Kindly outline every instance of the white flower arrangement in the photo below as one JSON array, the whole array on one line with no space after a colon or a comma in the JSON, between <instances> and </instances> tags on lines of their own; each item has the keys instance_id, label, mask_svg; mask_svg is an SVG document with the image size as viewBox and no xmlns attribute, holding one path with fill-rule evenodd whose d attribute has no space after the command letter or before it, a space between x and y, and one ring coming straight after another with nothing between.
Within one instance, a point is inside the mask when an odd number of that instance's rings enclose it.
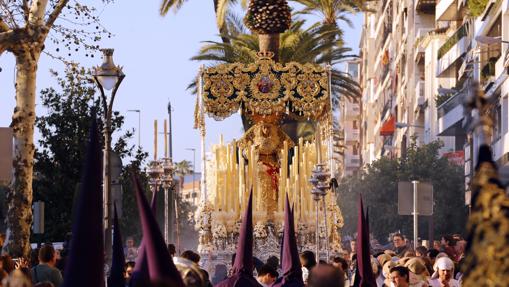
<instances>
[{"instance_id":1,"label":"white flower arrangement","mask_svg":"<svg viewBox=\"0 0 509 287\"><path fill-rule=\"evenodd\" d=\"M299 223L297 229L299 234L305 234L307 232L308 228L308 226L304 223L300 224Z\"/></svg>"},{"instance_id":2,"label":"white flower arrangement","mask_svg":"<svg viewBox=\"0 0 509 287\"><path fill-rule=\"evenodd\" d=\"M198 253L204 254L211 253L215 252L217 250L214 245L210 244L202 245L200 244L198 247Z\"/></svg>"},{"instance_id":3,"label":"white flower arrangement","mask_svg":"<svg viewBox=\"0 0 509 287\"><path fill-rule=\"evenodd\" d=\"M226 227L222 224L216 224L218 225L214 225L212 229L212 234L213 238L217 239L226 238L227 234L227 232Z\"/></svg>"},{"instance_id":4,"label":"white flower arrangement","mask_svg":"<svg viewBox=\"0 0 509 287\"><path fill-rule=\"evenodd\" d=\"M265 227L266 226L259 222L254 226L254 232L255 238L263 238L267 237L267 232Z\"/></svg>"},{"instance_id":5,"label":"white flower arrangement","mask_svg":"<svg viewBox=\"0 0 509 287\"><path fill-rule=\"evenodd\" d=\"M337 241L333 240L330 245L330 248L332 252L339 253L343 251L342 248L341 243Z\"/></svg>"},{"instance_id":6,"label":"white flower arrangement","mask_svg":"<svg viewBox=\"0 0 509 287\"><path fill-rule=\"evenodd\" d=\"M237 220L234 225L233 228L232 232L236 235L239 234L241 225L241 221L239 220Z\"/></svg>"}]
</instances>

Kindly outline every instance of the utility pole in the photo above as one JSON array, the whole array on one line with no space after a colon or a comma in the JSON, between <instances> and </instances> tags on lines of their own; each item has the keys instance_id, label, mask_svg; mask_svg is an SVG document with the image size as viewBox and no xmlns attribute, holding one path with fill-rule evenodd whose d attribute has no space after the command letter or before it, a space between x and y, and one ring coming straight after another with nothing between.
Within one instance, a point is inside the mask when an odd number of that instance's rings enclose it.
<instances>
[{"instance_id":1,"label":"utility pole","mask_svg":"<svg viewBox=\"0 0 509 287\"><path fill-rule=\"evenodd\" d=\"M414 224L413 228L414 246L414 250L417 248L418 244L418 214L419 216L418 209L418 187L419 181L414 180L413 182L412 180L413 188L413 218Z\"/></svg>"},{"instance_id":2,"label":"utility pole","mask_svg":"<svg viewBox=\"0 0 509 287\"><path fill-rule=\"evenodd\" d=\"M140 148L141 136L141 110L139 109L130 109L132 110L127 110L127 112L133 112L138 113L138 128L137 132L138 136L138 148Z\"/></svg>"},{"instance_id":3,"label":"utility pole","mask_svg":"<svg viewBox=\"0 0 509 287\"><path fill-rule=\"evenodd\" d=\"M175 238L173 228L175 225L176 215L176 211L175 207L176 203L176 198L174 184L172 181L172 185L169 188L168 199L169 205L168 203L169 223L170 230L169 233L169 242L175 242ZM172 108L171 103L169 100L167 108L168 109L169 129L168 136L169 148L169 161L173 166L172 147Z\"/></svg>"},{"instance_id":4,"label":"utility pole","mask_svg":"<svg viewBox=\"0 0 509 287\"><path fill-rule=\"evenodd\" d=\"M196 150L195 148L186 148L186 150L194 151L193 152L193 164L192 175L193 187L193 191L191 196L193 197L193 203L196 204L195 199L196 201L195 193L196 195L195 184L195 162L196 164L195 160Z\"/></svg>"}]
</instances>

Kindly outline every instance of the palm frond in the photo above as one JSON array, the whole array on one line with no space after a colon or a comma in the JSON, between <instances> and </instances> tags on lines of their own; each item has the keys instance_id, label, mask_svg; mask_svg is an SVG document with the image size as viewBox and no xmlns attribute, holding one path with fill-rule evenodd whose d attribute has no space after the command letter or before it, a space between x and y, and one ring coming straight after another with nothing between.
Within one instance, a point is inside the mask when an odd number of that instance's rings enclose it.
<instances>
[{"instance_id":1,"label":"palm frond","mask_svg":"<svg viewBox=\"0 0 509 287\"><path fill-rule=\"evenodd\" d=\"M216 14L216 19L217 25L220 29L224 26L227 13L229 7L232 1L228 0L219 0L217 1Z\"/></svg>"},{"instance_id":2,"label":"palm frond","mask_svg":"<svg viewBox=\"0 0 509 287\"><path fill-rule=\"evenodd\" d=\"M172 11L177 12L183 5L187 0L163 0L160 7L160 13L162 16L166 16L169 11L170 10L174 10Z\"/></svg>"},{"instance_id":3,"label":"palm frond","mask_svg":"<svg viewBox=\"0 0 509 287\"><path fill-rule=\"evenodd\" d=\"M280 47L279 54L281 63L293 62L323 64L336 64L355 59L358 56L350 54L351 49L341 46L342 42L338 41L340 28L330 25L323 25L316 23L304 29L305 20L296 20L288 30L280 36ZM257 34L245 33L245 27L233 13L227 17L225 24L230 28L228 34L222 34L221 38L228 39L228 42L205 41L198 54L191 58L191 60L204 62L208 64L235 63L251 63L256 60L259 47ZM352 99L357 99L361 95L359 84L346 73L333 68L331 77L332 89L332 98L333 106L337 106L340 95Z\"/></svg>"}]
</instances>

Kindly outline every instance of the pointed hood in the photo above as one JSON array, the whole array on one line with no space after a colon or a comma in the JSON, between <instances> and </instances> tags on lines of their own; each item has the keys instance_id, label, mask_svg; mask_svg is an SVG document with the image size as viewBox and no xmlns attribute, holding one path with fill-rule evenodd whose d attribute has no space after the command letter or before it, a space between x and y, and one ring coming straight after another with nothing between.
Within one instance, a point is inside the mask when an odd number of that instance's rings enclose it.
<instances>
[{"instance_id":1,"label":"pointed hood","mask_svg":"<svg viewBox=\"0 0 509 287\"><path fill-rule=\"evenodd\" d=\"M215 285L215 286L220 287L262 287L253 276L253 233L252 210L252 190L250 193L246 210L244 214L239 234L235 259L233 266L233 273L231 276Z\"/></svg>"},{"instance_id":2,"label":"pointed hood","mask_svg":"<svg viewBox=\"0 0 509 287\"><path fill-rule=\"evenodd\" d=\"M288 193L286 196L284 226L282 250L282 270L283 276L272 285L274 287L304 287L302 272L295 233L295 229L293 211L290 207L288 196Z\"/></svg>"},{"instance_id":3,"label":"pointed hood","mask_svg":"<svg viewBox=\"0 0 509 287\"><path fill-rule=\"evenodd\" d=\"M103 208L102 169L102 145L100 144L97 124L94 114L90 131L85 166L82 172L81 187L78 195L77 208L72 229L72 236L68 261L66 266L65 279L62 286L67 287L73 287L104 286L104 277Z\"/></svg>"},{"instance_id":4,"label":"pointed hood","mask_svg":"<svg viewBox=\"0 0 509 287\"><path fill-rule=\"evenodd\" d=\"M142 237L138 250L138 255L136 259L135 266L134 270L133 270L129 286L135 286L139 285L148 284L149 278L148 267L147 256L144 245L144 241ZM157 198L156 193L153 193L151 201L151 210L155 218L156 214Z\"/></svg>"},{"instance_id":5,"label":"pointed hood","mask_svg":"<svg viewBox=\"0 0 509 287\"><path fill-rule=\"evenodd\" d=\"M365 222L366 233L368 236L368 242L371 244L370 234L369 217L369 207L366 207ZM370 251L371 249L371 245L370 246Z\"/></svg>"},{"instance_id":6,"label":"pointed hood","mask_svg":"<svg viewBox=\"0 0 509 287\"><path fill-rule=\"evenodd\" d=\"M360 287L377 287L372 268L371 261L369 232L369 227L366 220L364 213L364 209L363 205L362 196L359 196L358 213L357 236L357 245L356 249L357 259L357 263L356 274L353 286Z\"/></svg>"},{"instance_id":7,"label":"pointed hood","mask_svg":"<svg viewBox=\"0 0 509 287\"><path fill-rule=\"evenodd\" d=\"M133 175L133 181L135 188L136 195L142 228L143 234L143 245L146 253L149 278L151 282L163 282L167 284L173 284L170 286L183 287L184 285L181 276L174 263L169 253L158 225L155 218L143 193L141 184L138 178Z\"/></svg>"},{"instance_id":8,"label":"pointed hood","mask_svg":"<svg viewBox=\"0 0 509 287\"><path fill-rule=\"evenodd\" d=\"M112 261L109 278L108 279L108 287L125 287L124 269L125 261L124 253L123 248L123 242L121 237L120 228L117 212L116 206L114 203L113 236L113 242Z\"/></svg>"}]
</instances>

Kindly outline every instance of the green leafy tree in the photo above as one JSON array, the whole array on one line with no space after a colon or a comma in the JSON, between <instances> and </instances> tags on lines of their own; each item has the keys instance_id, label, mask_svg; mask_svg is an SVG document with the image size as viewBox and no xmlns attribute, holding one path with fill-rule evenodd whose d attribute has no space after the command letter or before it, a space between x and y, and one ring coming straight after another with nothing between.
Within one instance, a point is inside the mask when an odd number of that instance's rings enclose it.
<instances>
[{"instance_id":1,"label":"green leafy tree","mask_svg":"<svg viewBox=\"0 0 509 287\"><path fill-rule=\"evenodd\" d=\"M7 212L6 223L11 233L3 249L13 256L30 256L30 230L32 221L33 175L35 146L34 141L34 130L36 115L35 105L36 101L36 79L39 60L42 52L65 61L59 52L62 47L62 52L69 56L76 51L83 50L87 51L86 57L98 47L93 42L100 40L104 31L100 28L99 19L94 8L81 1L57 0L10 0L0 2L0 57L4 52L12 54L16 60L15 79L16 101L11 124L14 136L14 150L13 171L14 177L6 196L7 200ZM50 42L59 46L54 53L48 51L47 46Z\"/></svg>"},{"instance_id":2,"label":"green leafy tree","mask_svg":"<svg viewBox=\"0 0 509 287\"><path fill-rule=\"evenodd\" d=\"M418 180L424 182L432 182L434 190L434 233L438 235L464 232L467 215L467 209L464 203L464 177L462 168L451 163L445 158L439 156L439 150L442 144L439 140L426 145L418 146L414 143L410 145L405 156L398 159L391 159L384 156L367 166L366 170L357 175L344 178L339 184L338 201L341 207L345 221L344 233L353 234L356 229L357 215L356 204L359 194L362 194L365 205L369 208L370 220L370 230L377 239L385 240L389 234L398 230L407 235L412 235L413 223L411 216L398 216L398 194L397 187L399 181L405 181ZM419 220L420 231L418 235L422 238L428 238L428 225L429 217L421 216Z\"/></svg>"},{"instance_id":3,"label":"green leafy tree","mask_svg":"<svg viewBox=\"0 0 509 287\"><path fill-rule=\"evenodd\" d=\"M489 1L490 0L468 0L467 3L468 8L471 16L476 17L480 16L482 12L484 12L485 9Z\"/></svg>"},{"instance_id":4,"label":"green leafy tree","mask_svg":"<svg viewBox=\"0 0 509 287\"><path fill-rule=\"evenodd\" d=\"M41 103L49 112L45 115L37 117L36 125L42 135L35 156L34 201L45 201L45 234L38 240L51 241L64 241L67 233L70 232L72 220L72 209L76 191L79 190L79 184L91 119L94 115L99 121L99 129L102 129L102 114L99 97L94 97L96 88L86 77L87 72L83 69L68 69L63 77L59 77L56 73L59 89L47 88L41 91ZM117 139L113 149L122 158L133 157L134 161L126 165L139 173L140 167L147 154L140 150L128 145L128 139L132 137L132 131L127 131ZM124 117L117 112L113 112L112 131L120 131L124 121ZM131 206L124 206L124 218L136 213ZM132 194L129 186L124 179L124 194ZM127 171L124 167L124 176Z\"/></svg>"},{"instance_id":5,"label":"green leafy tree","mask_svg":"<svg viewBox=\"0 0 509 287\"><path fill-rule=\"evenodd\" d=\"M175 174L179 179L180 188L182 189L184 184L184 177L187 175L192 173L193 171L192 163L190 161L186 160L181 160L183 161L177 162L175 164Z\"/></svg>"}]
</instances>

